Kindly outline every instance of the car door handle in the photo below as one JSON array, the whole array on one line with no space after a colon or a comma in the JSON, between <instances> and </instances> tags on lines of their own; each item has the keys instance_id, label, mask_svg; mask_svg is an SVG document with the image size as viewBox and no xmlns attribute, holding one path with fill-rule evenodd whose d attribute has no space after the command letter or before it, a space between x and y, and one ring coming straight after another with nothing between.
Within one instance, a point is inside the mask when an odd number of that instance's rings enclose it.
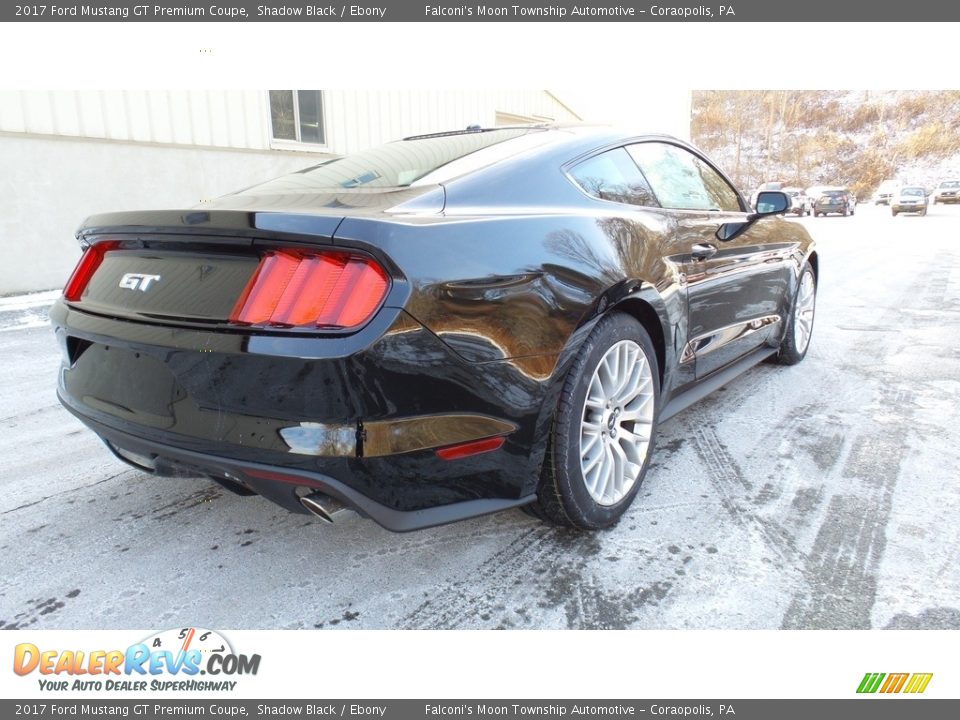
<instances>
[{"instance_id":1,"label":"car door handle","mask_svg":"<svg viewBox=\"0 0 960 720\"><path fill-rule=\"evenodd\" d=\"M704 260L716 254L718 249L715 245L707 243L694 244L691 249L691 253L693 260Z\"/></svg>"}]
</instances>

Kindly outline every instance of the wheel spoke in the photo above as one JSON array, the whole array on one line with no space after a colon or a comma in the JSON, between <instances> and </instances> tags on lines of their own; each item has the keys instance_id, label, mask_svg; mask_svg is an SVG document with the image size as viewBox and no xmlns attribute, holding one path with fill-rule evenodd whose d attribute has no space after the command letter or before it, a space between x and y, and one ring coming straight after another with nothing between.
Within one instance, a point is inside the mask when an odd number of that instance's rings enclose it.
<instances>
[{"instance_id":1,"label":"wheel spoke","mask_svg":"<svg viewBox=\"0 0 960 720\"><path fill-rule=\"evenodd\" d=\"M608 400L611 396L616 383L616 357L606 356L601 364L600 372L598 373L598 377L602 390L603 396Z\"/></svg>"},{"instance_id":2,"label":"wheel spoke","mask_svg":"<svg viewBox=\"0 0 960 720\"><path fill-rule=\"evenodd\" d=\"M635 358L629 367L629 372L625 374L625 378L616 397L616 402L621 405L626 405L636 397L650 379L645 367L646 361L641 355L639 358Z\"/></svg>"},{"instance_id":3,"label":"wheel spoke","mask_svg":"<svg viewBox=\"0 0 960 720\"><path fill-rule=\"evenodd\" d=\"M592 434L586 434L581 437L581 457L586 460L591 450L596 446L602 445L602 434L598 431Z\"/></svg>"},{"instance_id":4,"label":"wheel spoke","mask_svg":"<svg viewBox=\"0 0 960 720\"><path fill-rule=\"evenodd\" d=\"M591 445L583 450L581 454L582 460L582 467L585 474L594 468L601 458L605 451L601 442L596 448ZM588 451L595 449L595 452L591 455Z\"/></svg>"},{"instance_id":5,"label":"wheel spoke","mask_svg":"<svg viewBox=\"0 0 960 720\"><path fill-rule=\"evenodd\" d=\"M606 400L606 396L603 389L601 379L596 375L592 380L588 390L586 405L602 413Z\"/></svg>"},{"instance_id":6,"label":"wheel spoke","mask_svg":"<svg viewBox=\"0 0 960 720\"><path fill-rule=\"evenodd\" d=\"M620 422L635 421L644 421L652 419L653 403L653 397L652 393L646 393L635 397L623 410L620 416Z\"/></svg>"},{"instance_id":7,"label":"wheel spoke","mask_svg":"<svg viewBox=\"0 0 960 720\"><path fill-rule=\"evenodd\" d=\"M623 428L620 433L624 442L634 449L636 453L635 459L641 462L645 458L646 452L649 442L649 431L644 431L644 427L638 427L638 423L632 432Z\"/></svg>"},{"instance_id":8,"label":"wheel spoke","mask_svg":"<svg viewBox=\"0 0 960 720\"><path fill-rule=\"evenodd\" d=\"M639 463L636 448L632 443L615 443L615 452L622 458L623 468L623 476L626 482L631 482L635 481L642 466L643 458L639 458Z\"/></svg>"},{"instance_id":9,"label":"wheel spoke","mask_svg":"<svg viewBox=\"0 0 960 720\"><path fill-rule=\"evenodd\" d=\"M611 459L611 466L612 470L611 477L611 494L614 496L622 496L624 486L626 479L625 475L627 462L622 449L618 443L614 442L609 444Z\"/></svg>"},{"instance_id":10,"label":"wheel spoke","mask_svg":"<svg viewBox=\"0 0 960 720\"><path fill-rule=\"evenodd\" d=\"M601 455L601 460L597 470L597 481L594 488L595 497L598 496L602 498L606 495L610 481L610 477L612 473L610 458L610 452L607 446L604 446Z\"/></svg>"},{"instance_id":11,"label":"wheel spoke","mask_svg":"<svg viewBox=\"0 0 960 720\"><path fill-rule=\"evenodd\" d=\"M601 448L597 455L589 473L585 473L584 478L587 489L592 494L596 493L602 473L602 461L605 454L605 449Z\"/></svg>"},{"instance_id":12,"label":"wheel spoke","mask_svg":"<svg viewBox=\"0 0 960 720\"><path fill-rule=\"evenodd\" d=\"M598 413L589 419L584 417L581 427L585 433L594 434L600 432L602 428L602 414Z\"/></svg>"},{"instance_id":13,"label":"wheel spoke","mask_svg":"<svg viewBox=\"0 0 960 720\"><path fill-rule=\"evenodd\" d=\"M611 401L616 402L621 396L630 379L630 372L631 370L629 358L624 350L625 346L620 345L616 354L618 374L616 383L611 393Z\"/></svg>"}]
</instances>

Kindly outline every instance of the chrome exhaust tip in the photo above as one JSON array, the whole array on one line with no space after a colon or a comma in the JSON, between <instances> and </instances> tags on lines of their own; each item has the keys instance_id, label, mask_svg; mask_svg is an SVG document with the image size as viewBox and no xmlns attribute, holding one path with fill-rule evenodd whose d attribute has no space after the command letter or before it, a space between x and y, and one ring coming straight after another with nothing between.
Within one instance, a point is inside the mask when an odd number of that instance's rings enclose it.
<instances>
[{"instance_id":1,"label":"chrome exhaust tip","mask_svg":"<svg viewBox=\"0 0 960 720\"><path fill-rule=\"evenodd\" d=\"M311 513L327 523L333 524L334 520L333 516L339 512L347 509L344 504L332 497L323 493L316 492L311 494L300 497L300 503Z\"/></svg>"}]
</instances>

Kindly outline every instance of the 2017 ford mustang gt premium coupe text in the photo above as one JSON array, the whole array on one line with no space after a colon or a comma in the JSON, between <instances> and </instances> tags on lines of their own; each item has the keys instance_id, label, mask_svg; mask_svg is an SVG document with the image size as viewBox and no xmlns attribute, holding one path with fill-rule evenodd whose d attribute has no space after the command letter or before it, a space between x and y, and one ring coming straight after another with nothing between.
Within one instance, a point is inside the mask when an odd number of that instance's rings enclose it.
<instances>
[{"instance_id":1,"label":"2017 ford mustang gt premium coupe text","mask_svg":"<svg viewBox=\"0 0 960 720\"><path fill-rule=\"evenodd\" d=\"M189 210L127 212L90 217L77 233L85 252L50 315L63 354L58 396L119 458L151 474L208 477L241 494L259 494L293 511L329 517L344 505L394 531L418 529L518 506L547 521L591 530L615 524L637 494L654 449L657 424L767 357L789 365L804 359L813 327L818 266L814 243L801 225L776 217L791 206L783 192L761 192L755 212L720 170L694 148L671 137L621 134L607 128L537 126L464 131L413 137L302 170Z\"/></svg>"}]
</instances>

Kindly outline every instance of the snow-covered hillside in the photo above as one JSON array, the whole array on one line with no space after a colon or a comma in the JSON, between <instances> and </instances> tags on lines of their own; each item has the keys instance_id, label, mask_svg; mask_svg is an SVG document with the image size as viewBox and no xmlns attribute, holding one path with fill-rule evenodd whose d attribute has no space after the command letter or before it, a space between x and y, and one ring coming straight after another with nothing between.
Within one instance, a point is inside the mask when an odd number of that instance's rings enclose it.
<instances>
[{"instance_id":1,"label":"snow-covered hillside","mask_svg":"<svg viewBox=\"0 0 960 720\"><path fill-rule=\"evenodd\" d=\"M822 184L847 185L862 199L868 198L882 181L890 179L931 187L944 177L960 178L960 91L786 91L697 91L693 93L691 131L692 141L711 155L745 191L765 181L780 181L804 187Z\"/></svg>"}]
</instances>

